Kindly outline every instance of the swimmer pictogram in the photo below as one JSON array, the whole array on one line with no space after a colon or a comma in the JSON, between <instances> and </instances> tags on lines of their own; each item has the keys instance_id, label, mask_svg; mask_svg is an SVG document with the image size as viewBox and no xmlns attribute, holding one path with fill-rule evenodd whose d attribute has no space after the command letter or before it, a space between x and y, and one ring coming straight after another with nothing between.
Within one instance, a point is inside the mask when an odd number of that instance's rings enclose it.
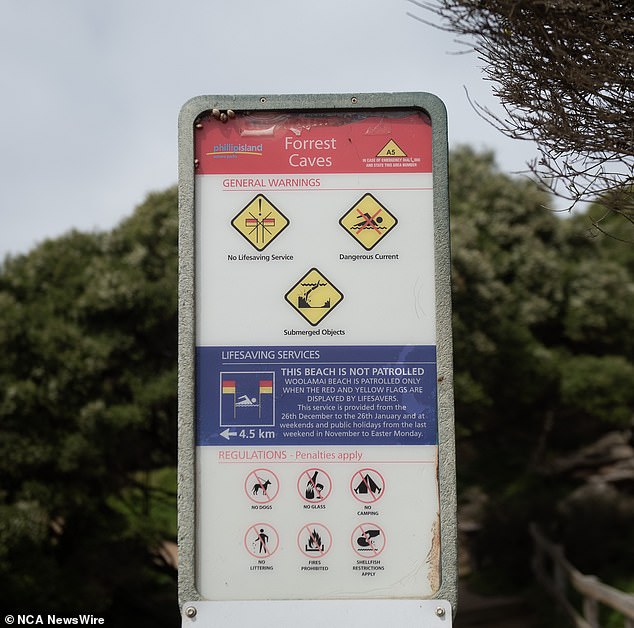
<instances>
[{"instance_id":1,"label":"swimmer pictogram","mask_svg":"<svg viewBox=\"0 0 634 628\"><path fill-rule=\"evenodd\" d=\"M366 193L339 221L340 225L358 242L368 251L375 247L396 225L398 221L372 194Z\"/></svg>"},{"instance_id":2,"label":"swimmer pictogram","mask_svg":"<svg viewBox=\"0 0 634 628\"><path fill-rule=\"evenodd\" d=\"M274 408L275 404L274 393L274 372L268 371L259 372L222 372L220 388L220 427L261 426L274 425Z\"/></svg>"}]
</instances>

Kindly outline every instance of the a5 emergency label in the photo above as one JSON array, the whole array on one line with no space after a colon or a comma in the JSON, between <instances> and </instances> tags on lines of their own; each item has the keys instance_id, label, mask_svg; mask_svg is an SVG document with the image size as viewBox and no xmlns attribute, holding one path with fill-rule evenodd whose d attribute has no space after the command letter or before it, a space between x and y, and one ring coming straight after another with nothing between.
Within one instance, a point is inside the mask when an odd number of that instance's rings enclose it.
<instances>
[{"instance_id":1,"label":"a5 emergency label","mask_svg":"<svg viewBox=\"0 0 634 628\"><path fill-rule=\"evenodd\" d=\"M316 443L336 445L437 444L435 346L342 347L333 346L311 349L272 347L253 349L225 347L198 347L197 352L197 372L199 396L197 407L199 445L308 445Z\"/></svg>"}]
</instances>

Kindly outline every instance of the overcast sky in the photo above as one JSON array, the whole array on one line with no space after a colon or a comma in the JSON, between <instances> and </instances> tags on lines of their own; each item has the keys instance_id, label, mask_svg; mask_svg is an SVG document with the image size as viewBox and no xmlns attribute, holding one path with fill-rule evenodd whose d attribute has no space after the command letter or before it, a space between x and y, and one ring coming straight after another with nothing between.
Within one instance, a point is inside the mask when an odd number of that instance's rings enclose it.
<instances>
[{"instance_id":1,"label":"overcast sky","mask_svg":"<svg viewBox=\"0 0 634 628\"><path fill-rule=\"evenodd\" d=\"M465 87L475 101L500 111L489 84L483 80L478 59L472 54L454 54L464 50L451 36L421 23L406 13L430 17L406 0L246 0L238 1L199 0L0 0L0 74L3 88L0 103L2 218L0 256L25 252L44 239L57 236L73 228L87 230L112 228L152 191L162 189L177 182L177 120L180 107L192 97L205 94L339 93L416 91L435 93L448 108L450 147L465 143L494 150L501 168L509 172L522 170L535 153L532 144L507 139L479 118L466 100Z\"/></svg>"}]
</instances>

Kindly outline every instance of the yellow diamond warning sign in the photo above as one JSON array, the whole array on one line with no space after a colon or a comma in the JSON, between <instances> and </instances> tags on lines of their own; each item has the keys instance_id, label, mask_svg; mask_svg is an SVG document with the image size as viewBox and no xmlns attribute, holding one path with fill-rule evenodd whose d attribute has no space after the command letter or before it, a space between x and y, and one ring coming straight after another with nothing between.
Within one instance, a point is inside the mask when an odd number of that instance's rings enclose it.
<instances>
[{"instance_id":1,"label":"yellow diamond warning sign","mask_svg":"<svg viewBox=\"0 0 634 628\"><path fill-rule=\"evenodd\" d=\"M286 293L285 298L290 305L312 325L316 325L334 309L343 299L343 295L317 268L312 268Z\"/></svg>"},{"instance_id":2,"label":"yellow diamond warning sign","mask_svg":"<svg viewBox=\"0 0 634 628\"><path fill-rule=\"evenodd\" d=\"M260 251L267 247L289 224L289 220L262 194L258 194L255 198L234 217L231 224L253 246Z\"/></svg>"},{"instance_id":3,"label":"yellow diamond warning sign","mask_svg":"<svg viewBox=\"0 0 634 628\"><path fill-rule=\"evenodd\" d=\"M395 227L398 221L372 194L366 193L339 221L341 226L367 250L371 250L385 235Z\"/></svg>"},{"instance_id":4,"label":"yellow diamond warning sign","mask_svg":"<svg viewBox=\"0 0 634 628\"><path fill-rule=\"evenodd\" d=\"M395 141L391 139L379 152L376 156L379 157L403 157L407 156L405 152L401 149Z\"/></svg>"}]
</instances>

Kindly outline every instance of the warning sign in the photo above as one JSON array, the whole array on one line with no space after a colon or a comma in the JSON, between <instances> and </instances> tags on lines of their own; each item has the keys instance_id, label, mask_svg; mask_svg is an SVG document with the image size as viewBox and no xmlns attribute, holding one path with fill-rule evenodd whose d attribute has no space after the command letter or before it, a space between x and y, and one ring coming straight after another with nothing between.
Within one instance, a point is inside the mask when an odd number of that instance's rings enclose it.
<instances>
[{"instance_id":1,"label":"warning sign","mask_svg":"<svg viewBox=\"0 0 634 628\"><path fill-rule=\"evenodd\" d=\"M371 250L386 235L395 227L398 221L372 194L367 193L340 219L339 224L367 250Z\"/></svg>"},{"instance_id":2,"label":"warning sign","mask_svg":"<svg viewBox=\"0 0 634 628\"><path fill-rule=\"evenodd\" d=\"M379 152L376 157L406 157L406 154L392 138Z\"/></svg>"},{"instance_id":3,"label":"warning sign","mask_svg":"<svg viewBox=\"0 0 634 628\"><path fill-rule=\"evenodd\" d=\"M284 299L312 325L316 325L334 309L343 299L343 295L317 268L311 268L286 294Z\"/></svg>"},{"instance_id":4,"label":"warning sign","mask_svg":"<svg viewBox=\"0 0 634 628\"><path fill-rule=\"evenodd\" d=\"M289 220L264 196L259 194L235 216L231 223L233 227L259 251L264 249L288 226Z\"/></svg>"}]
</instances>

